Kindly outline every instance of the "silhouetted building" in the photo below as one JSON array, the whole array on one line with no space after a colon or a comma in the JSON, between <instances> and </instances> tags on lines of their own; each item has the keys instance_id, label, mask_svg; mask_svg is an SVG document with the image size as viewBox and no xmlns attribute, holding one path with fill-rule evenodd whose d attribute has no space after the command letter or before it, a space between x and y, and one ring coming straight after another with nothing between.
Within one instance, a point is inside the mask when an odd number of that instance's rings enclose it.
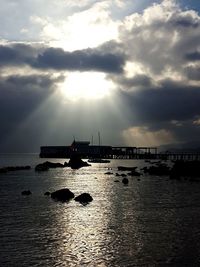
<instances>
[{"instance_id":1,"label":"silhouetted building","mask_svg":"<svg viewBox=\"0 0 200 267\"><path fill-rule=\"evenodd\" d=\"M48 158L69 158L73 155L76 154L86 158L95 157L103 157L108 156L112 154L112 147L110 146L100 146L94 145L91 146L89 141L76 141L74 140L70 146L42 146L40 149L40 157Z\"/></svg>"}]
</instances>

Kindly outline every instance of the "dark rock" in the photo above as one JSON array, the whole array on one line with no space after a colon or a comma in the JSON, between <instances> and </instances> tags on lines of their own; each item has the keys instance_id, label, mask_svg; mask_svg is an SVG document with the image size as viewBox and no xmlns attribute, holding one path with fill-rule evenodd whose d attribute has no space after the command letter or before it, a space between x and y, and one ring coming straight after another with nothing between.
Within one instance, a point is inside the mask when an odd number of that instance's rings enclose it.
<instances>
[{"instance_id":1,"label":"dark rock","mask_svg":"<svg viewBox=\"0 0 200 267\"><path fill-rule=\"evenodd\" d=\"M128 175L123 173L122 174L116 173L116 176L120 177L118 176L125 177Z\"/></svg>"},{"instance_id":2,"label":"dark rock","mask_svg":"<svg viewBox=\"0 0 200 267\"><path fill-rule=\"evenodd\" d=\"M0 168L0 173L4 173L14 171L24 170L28 170L32 168L29 166L8 166L10 167L6 167Z\"/></svg>"},{"instance_id":3,"label":"dark rock","mask_svg":"<svg viewBox=\"0 0 200 267\"><path fill-rule=\"evenodd\" d=\"M133 171L138 167L128 167L122 166L118 166L118 171Z\"/></svg>"},{"instance_id":4,"label":"dark rock","mask_svg":"<svg viewBox=\"0 0 200 267\"><path fill-rule=\"evenodd\" d=\"M140 173L136 171L133 171L127 174L130 176L140 176L141 174Z\"/></svg>"},{"instance_id":5,"label":"dark rock","mask_svg":"<svg viewBox=\"0 0 200 267\"><path fill-rule=\"evenodd\" d=\"M64 167L69 167L68 163L66 162L64 162Z\"/></svg>"},{"instance_id":6,"label":"dark rock","mask_svg":"<svg viewBox=\"0 0 200 267\"><path fill-rule=\"evenodd\" d=\"M49 167L47 165L43 164L39 164L35 167L35 171L39 171L37 172L44 171L48 171L49 169Z\"/></svg>"},{"instance_id":7,"label":"dark rock","mask_svg":"<svg viewBox=\"0 0 200 267\"><path fill-rule=\"evenodd\" d=\"M163 175L169 175L170 173L170 169L167 165L163 164L161 164L157 166L144 167L143 170L144 172L149 174L150 175L162 176Z\"/></svg>"},{"instance_id":8,"label":"dark rock","mask_svg":"<svg viewBox=\"0 0 200 267\"><path fill-rule=\"evenodd\" d=\"M170 177L171 179L175 179L179 180L183 177L187 177L190 181L195 179L193 178L200 178L200 161L184 161L178 160L180 161L176 161L172 168L170 173Z\"/></svg>"},{"instance_id":9,"label":"dark rock","mask_svg":"<svg viewBox=\"0 0 200 267\"><path fill-rule=\"evenodd\" d=\"M13 167L6 167L7 171L13 171L24 170L28 170L32 168L29 166L15 166Z\"/></svg>"},{"instance_id":10,"label":"dark rock","mask_svg":"<svg viewBox=\"0 0 200 267\"><path fill-rule=\"evenodd\" d=\"M39 164L35 167L35 171L46 171L50 169L51 168L63 168L66 166L63 164L59 163L55 163L47 161L46 162Z\"/></svg>"},{"instance_id":11,"label":"dark rock","mask_svg":"<svg viewBox=\"0 0 200 267\"><path fill-rule=\"evenodd\" d=\"M123 178L122 181L123 184L126 185L130 182L129 181L127 178Z\"/></svg>"},{"instance_id":12,"label":"dark rock","mask_svg":"<svg viewBox=\"0 0 200 267\"><path fill-rule=\"evenodd\" d=\"M0 173L7 173L8 172L7 168L0 168Z\"/></svg>"},{"instance_id":13,"label":"dark rock","mask_svg":"<svg viewBox=\"0 0 200 267\"><path fill-rule=\"evenodd\" d=\"M69 190L70 189L65 188L63 189L61 189L56 191L52 193L51 194L51 199L52 197L55 201L56 200L63 202L66 202L74 198L74 193Z\"/></svg>"},{"instance_id":14,"label":"dark rock","mask_svg":"<svg viewBox=\"0 0 200 267\"><path fill-rule=\"evenodd\" d=\"M30 190L25 190L21 192L22 195L26 195L27 196L32 194Z\"/></svg>"},{"instance_id":15,"label":"dark rock","mask_svg":"<svg viewBox=\"0 0 200 267\"><path fill-rule=\"evenodd\" d=\"M81 203L82 204L87 204L93 200L93 199L89 193L82 193L82 194L76 197L75 198L74 200Z\"/></svg>"},{"instance_id":16,"label":"dark rock","mask_svg":"<svg viewBox=\"0 0 200 267\"><path fill-rule=\"evenodd\" d=\"M115 183L121 182L118 180L114 180Z\"/></svg>"},{"instance_id":17,"label":"dark rock","mask_svg":"<svg viewBox=\"0 0 200 267\"><path fill-rule=\"evenodd\" d=\"M69 161L68 166L72 168L73 169L78 169L82 167L91 166L91 165L86 162L83 161L80 157L81 156L75 155L71 157Z\"/></svg>"},{"instance_id":18,"label":"dark rock","mask_svg":"<svg viewBox=\"0 0 200 267\"><path fill-rule=\"evenodd\" d=\"M47 191L47 192L44 193L45 196L47 196L51 195L51 193Z\"/></svg>"},{"instance_id":19,"label":"dark rock","mask_svg":"<svg viewBox=\"0 0 200 267\"><path fill-rule=\"evenodd\" d=\"M46 165L50 168L63 168L64 166L64 164L58 163L48 162L48 161L44 163Z\"/></svg>"}]
</instances>

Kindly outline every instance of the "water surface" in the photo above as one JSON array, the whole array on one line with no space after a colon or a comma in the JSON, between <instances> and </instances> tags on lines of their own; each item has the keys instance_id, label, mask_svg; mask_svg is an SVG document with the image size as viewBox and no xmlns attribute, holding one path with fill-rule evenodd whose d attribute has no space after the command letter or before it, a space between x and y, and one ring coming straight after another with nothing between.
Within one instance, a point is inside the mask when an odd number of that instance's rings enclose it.
<instances>
[{"instance_id":1,"label":"water surface","mask_svg":"<svg viewBox=\"0 0 200 267\"><path fill-rule=\"evenodd\" d=\"M0 229L1 233L0 252L0 266L79 266L100 266L104 267L123 266L200 266L200 184L186 181L173 181L166 177L160 177L143 175L139 180L135 177L130 177L128 186L124 186L121 182L122 178L115 176L118 165L143 167L146 163L141 160L114 160L109 164L92 164L92 166L76 170L68 168L60 169L52 169L43 173L34 172L34 165L47 159L39 159L37 154L8 155L0 155L0 166L32 165L32 170L11 172L6 174L0 174ZM53 191L64 187L70 189L76 195L85 192L90 193L95 200L85 207L73 200L68 203L55 202L50 198L43 195L47 191ZM21 196L21 191L31 189L32 196ZM67 160L55 159L49 161L62 163ZM108 168L112 168L113 175L106 175Z\"/></svg>"}]
</instances>

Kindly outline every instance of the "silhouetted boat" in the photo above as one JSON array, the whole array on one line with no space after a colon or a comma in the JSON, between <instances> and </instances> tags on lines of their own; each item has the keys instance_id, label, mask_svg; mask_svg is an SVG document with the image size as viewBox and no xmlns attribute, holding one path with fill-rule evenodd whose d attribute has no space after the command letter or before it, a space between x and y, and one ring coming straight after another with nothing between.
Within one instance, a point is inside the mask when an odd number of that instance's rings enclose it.
<instances>
[{"instance_id":1,"label":"silhouetted boat","mask_svg":"<svg viewBox=\"0 0 200 267\"><path fill-rule=\"evenodd\" d=\"M89 159L88 162L93 163L110 163L110 160L101 159L95 158L93 159Z\"/></svg>"}]
</instances>

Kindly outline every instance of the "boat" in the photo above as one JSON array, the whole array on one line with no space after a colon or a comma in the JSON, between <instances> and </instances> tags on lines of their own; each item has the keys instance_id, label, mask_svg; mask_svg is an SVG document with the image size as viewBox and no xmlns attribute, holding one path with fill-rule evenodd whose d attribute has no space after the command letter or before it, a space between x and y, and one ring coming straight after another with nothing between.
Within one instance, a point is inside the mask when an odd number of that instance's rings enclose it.
<instances>
[{"instance_id":1,"label":"boat","mask_svg":"<svg viewBox=\"0 0 200 267\"><path fill-rule=\"evenodd\" d=\"M110 163L110 160L103 159L97 158L92 158L94 159L89 159L88 162L93 163Z\"/></svg>"}]
</instances>

